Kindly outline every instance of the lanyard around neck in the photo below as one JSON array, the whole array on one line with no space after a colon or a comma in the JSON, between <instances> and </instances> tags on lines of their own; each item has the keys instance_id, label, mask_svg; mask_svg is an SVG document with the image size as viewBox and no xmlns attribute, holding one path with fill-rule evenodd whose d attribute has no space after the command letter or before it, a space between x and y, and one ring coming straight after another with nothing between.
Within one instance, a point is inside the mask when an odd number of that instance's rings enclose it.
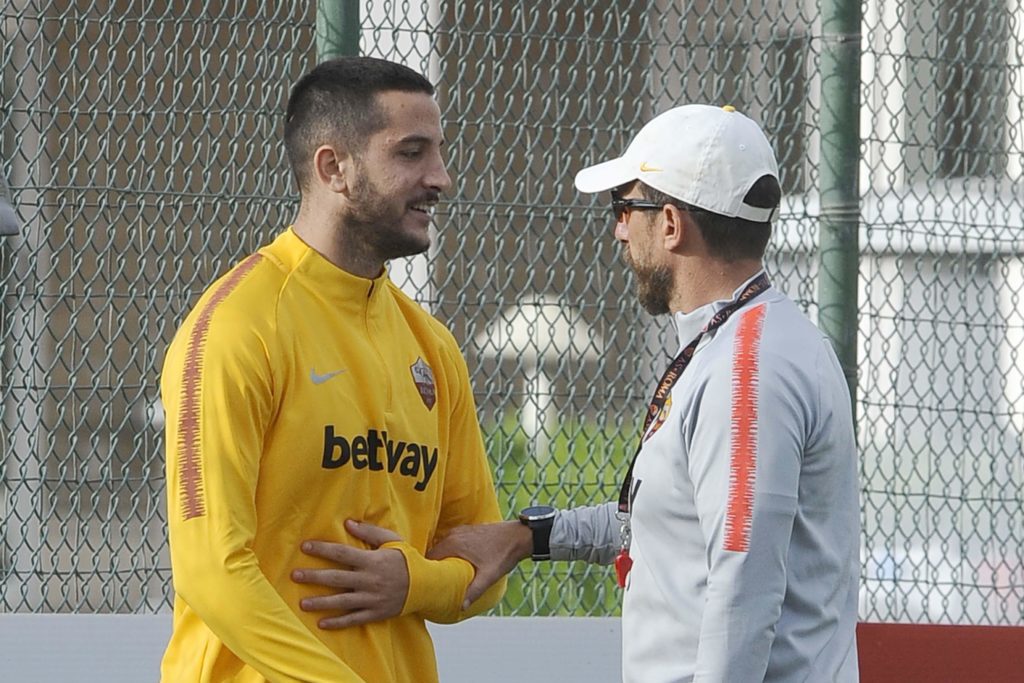
<instances>
[{"instance_id":1,"label":"lanyard around neck","mask_svg":"<svg viewBox=\"0 0 1024 683\"><path fill-rule=\"evenodd\" d=\"M633 469L642 448L647 431L662 409L670 394L672 389L692 359L697 347L704 335L722 326L733 314L751 300L768 289L770 285L767 275L763 271L746 286L736 299L714 314L698 335L682 349L664 373L649 404L640 436L640 440L620 490L618 508L620 512L628 513L630 508L630 493Z\"/></svg>"}]
</instances>

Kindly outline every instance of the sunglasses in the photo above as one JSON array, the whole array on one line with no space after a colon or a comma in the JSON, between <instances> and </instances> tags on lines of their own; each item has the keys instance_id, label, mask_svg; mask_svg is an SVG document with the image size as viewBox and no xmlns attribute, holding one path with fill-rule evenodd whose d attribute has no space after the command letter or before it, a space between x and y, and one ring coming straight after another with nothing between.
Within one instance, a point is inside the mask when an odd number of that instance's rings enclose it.
<instances>
[{"instance_id":1,"label":"sunglasses","mask_svg":"<svg viewBox=\"0 0 1024 683\"><path fill-rule=\"evenodd\" d=\"M611 212L616 223L625 221L625 211L634 209L641 210L660 210L667 205L646 200L633 198L623 198L614 192L612 192ZM674 205L681 211L692 213L712 213L707 210L681 203Z\"/></svg>"},{"instance_id":2,"label":"sunglasses","mask_svg":"<svg viewBox=\"0 0 1024 683\"><path fill-rule=\"evenodd\" d=\"M664 205L646 200L631 198L622 198L612 193L611 210L612 214L616 222L624 222L626 211L634 209L643 210L661 210Z\"/></svg>"}]
</instances>

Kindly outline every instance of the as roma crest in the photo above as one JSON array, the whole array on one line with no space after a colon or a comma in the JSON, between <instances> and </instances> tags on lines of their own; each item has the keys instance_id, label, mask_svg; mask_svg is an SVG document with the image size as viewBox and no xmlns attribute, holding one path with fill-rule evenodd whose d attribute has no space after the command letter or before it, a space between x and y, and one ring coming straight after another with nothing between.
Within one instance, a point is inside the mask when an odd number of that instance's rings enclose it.
<instances>
[{"instance_id":1,"label":"as roma crest","mask_svg":"<svg viewBox=\"0 0 1024 683\"><path fill-rule=\"evenodd\" d=\"M413 380L424 404L428 410L432 409L436 401L436 390L434 376L430 367L422 358L418 358L417 360L410 368Z\"/></svg>"},{"instance_id":2,"label":"as roma crest","mask_svg":"<svg viewBox=\"0 0 1024 683\"><path fill-rule=\"evenodd\" d=\"M671 411L672 403L671 395L669 395L654 421L652 423L643 439L645 442L649 439L662 427Z\"/></svg>"}]
</instances>

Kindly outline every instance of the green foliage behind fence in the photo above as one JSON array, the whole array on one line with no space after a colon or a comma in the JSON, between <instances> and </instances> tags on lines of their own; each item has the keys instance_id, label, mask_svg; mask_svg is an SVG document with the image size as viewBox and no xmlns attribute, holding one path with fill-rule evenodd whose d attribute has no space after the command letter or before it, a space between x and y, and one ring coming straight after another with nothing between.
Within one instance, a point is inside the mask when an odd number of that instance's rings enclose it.
<instances>
[{"instance_id":1,"label":"green foliage behind fence","mask_svg":"<svg viewBox=\"0 0 1024 683\"><path fill-rule=\"evenodd\" d=\"M530 457L527 436L513 416L499 425L485 425L485 440L491 460L495 465L495 479L501 508L512 514L531 504L550 504L562 508L580 505L591 505L617 500L622 477L635 448L635 434L621 434L614 426L603 428L596 424L562 424L553 428L549 452L539 458ZM511 575L507 595L494 614L511 615L561 616L617 614L621 599L612 569L578 563L533 563L527 560Z\"/></svg>"}]
</instances>

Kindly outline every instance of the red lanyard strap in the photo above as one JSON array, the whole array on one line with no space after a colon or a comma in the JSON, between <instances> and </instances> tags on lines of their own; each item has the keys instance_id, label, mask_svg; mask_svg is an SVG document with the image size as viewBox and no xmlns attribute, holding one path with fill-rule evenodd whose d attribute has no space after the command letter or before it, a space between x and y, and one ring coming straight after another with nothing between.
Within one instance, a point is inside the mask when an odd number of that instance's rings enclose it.
<instances>
[{"instance_id":1,"label":"red lanyard strap","mask_svg":"<svg viewBox=\"0 0 1024 683\"><path fill-rule=\"evenodd\" d=\"M621 512L628 513L630 508L630 492L634 467L643 445L645 434L662 409L674 386L692 359L697 347L704 335L720 327L738 310L751 300L765 291L770 287L770 281L763 271L748 284L734 301L715 313L701 331L674 359L661 378L648 407L638 445L620 490L618 508Z\"/></svg>"}]
</instances>

